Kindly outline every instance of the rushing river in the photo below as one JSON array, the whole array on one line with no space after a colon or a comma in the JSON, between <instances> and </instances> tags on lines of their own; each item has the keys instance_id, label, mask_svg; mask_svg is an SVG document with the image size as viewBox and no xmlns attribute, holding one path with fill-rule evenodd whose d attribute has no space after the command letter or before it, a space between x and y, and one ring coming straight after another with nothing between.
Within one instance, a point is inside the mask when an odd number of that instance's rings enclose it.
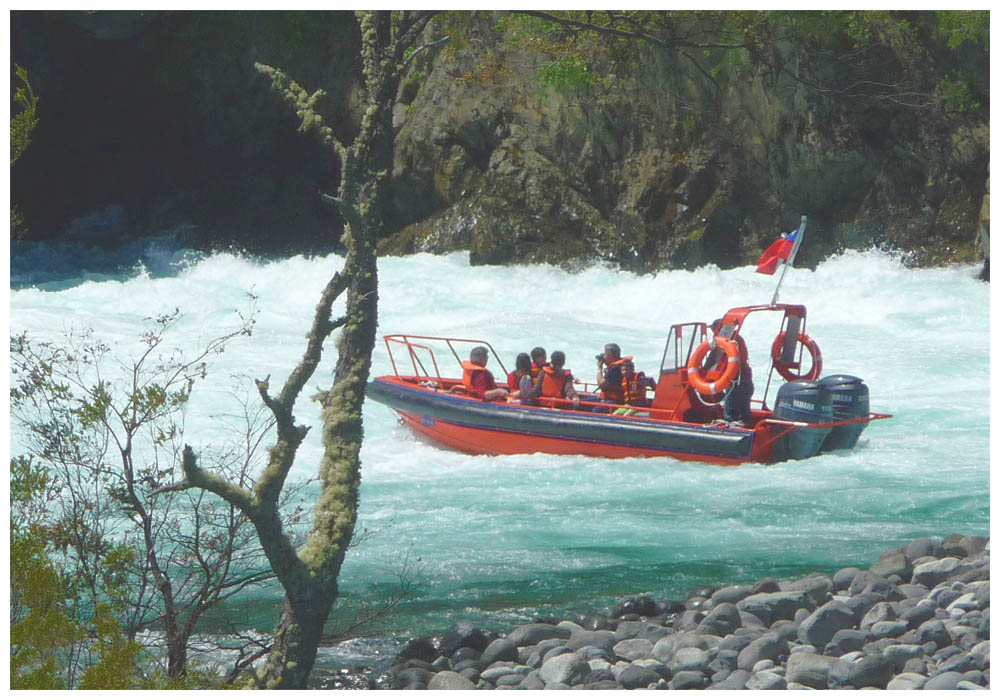
<instances>
[{"instance_id":1,"label":"rushing river","mask_svg":"<svg viewBox=\"0 0 1000 700\"><path fill-rule=\"evenodd\" d=\"M872 410L895 414L868 427L855 451L770 466L721 467L662 459L609 460L541 455L473 457L429 445L400 425L386 406L366 404L360 524L371 533L349 556L341 575L345 604L388 595L405 560L413 573L413 590L375 637L328 651L325 658L369 660L392 652L391 638L441 631L463 618L497 629L549 613L598 611L631 596L680 597L698 585L744 582L871 563L880 551L922 535L989 534L989 289L969 266L910 270L896 256L874 251L839 254L812 270L790 270L780 300L807 305L809 333L823 348L824 372L860 375L870 387ZM515 355L536 345L567 352L567 366L592 382L595 356L606 342L616 342L648 373L655 373L670 323L713 319L732 306L770 302L776 278L755 274L751 267L725 271L713 268L639 276L596 267L572 274L549 266L469 267L465 254L380 260L380 331L487 339L511 369ZM318 293L340 261L337 257L257 261L223 253L201 258L160 250L155 263L126 272L84 273L57 253L18 258L11 293L11 329L54 340L66 329L88 326L126 354L134 351L142 319L179 308L185 316L167 345L190 348L235 325L237 310L247 308L248 293L256 297L257 323L253 337L237 339L215 361L187 411L185 440L197 450L224 437L220 416L233 414L232 385L268 375L276 387L299 358ZM279 593L276 589L229 611L265 631L273 625ZM332 349L296 409L298 421L318 425L318 410L306 396L327 382L333 362ZM747 338L761 392L773 328ZM311 431L292 476L309 478L320 455L319 429ZM373 360L373 375L392 372L385 346L379 341Z\"/></svg>"}]
</instances>

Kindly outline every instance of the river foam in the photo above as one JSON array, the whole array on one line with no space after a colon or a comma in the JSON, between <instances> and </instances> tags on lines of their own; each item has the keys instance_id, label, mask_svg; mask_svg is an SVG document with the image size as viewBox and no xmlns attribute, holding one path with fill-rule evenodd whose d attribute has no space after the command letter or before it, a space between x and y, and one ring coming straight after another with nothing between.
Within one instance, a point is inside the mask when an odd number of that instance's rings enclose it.
<instances>
[{"instance_id":1,"label":"river foam","mask_svg":"<svg viewBox=\"0 0 1000 700\"><path fill-rule=\"evenodd\" d=\"M989 534L989 336L984 327L990 292L970 266L910 270L895 255L871 251L842 253L811 269L794 269L786 276L780 300L807 305L809 334L823 347L824 372L860 375L870 387L872 410L893 413L894 419L871 424L855 451L770 466L727 468L662 459L609 460L541 455L478 458L434 447L401 427L387 407L366 404L361 524L374 534L349 554L342 577L345 605L386 594L405 560L414 574L414 592L383 625L384 633L404 635L444 629L456 619L526 621L539 609L562 612L604 605L633 595L676 596L699 584L750 582L767 575L793 575L869 561L881 551L924 535ZM719 318L730 306L770 302L776 278L758 275L752 269L675 271L639 276L597 266L573 274L551 266L470 267L464 254L381 259L379 333L407 333L487 339L510 368L515 355L536 345L563 350L578 376L592 381L595 352L614 341L648 373L656 370L670 323ZM254 336L235 340L214 363L187 411L185 440L199 450L225 437L219 418L233 414L232 386L247 395L251 376L280 383L300 356L318 293L341 261L337 256L260 261L229 253L201 258L178 256L167 275L141 269L101 278L11 290L11 329L53 339L65 329L86 325L126 354L134 351L142 319L180 308L184 315L170 341L189 350L239 322L238 313L257 308ZM760 392L773 329L747 329ZM311 431L292 476L310 478L320 453L318 429ZM261 598L255 625L270 627L278 591ZM305 394L328 383L333 363L331 349ZM304 398L296 408L298 421L318 426L316 405ZM380 341L373 357L373 374L392 372L385 346Z\"/></svg>"}]
</instances>

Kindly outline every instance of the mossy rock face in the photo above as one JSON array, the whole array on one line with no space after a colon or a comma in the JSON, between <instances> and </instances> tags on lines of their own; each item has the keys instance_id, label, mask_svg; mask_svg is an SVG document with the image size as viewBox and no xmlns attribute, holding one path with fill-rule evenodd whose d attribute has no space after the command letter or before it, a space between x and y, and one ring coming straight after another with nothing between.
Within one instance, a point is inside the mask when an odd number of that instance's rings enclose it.
<instances>
[{"instance_id":1,"label":"mossy rock face","mask_svg":"<svg viewBox=\"0 0 1000 700\"><path fill-rule=\"evenodd\" d=\"M770 48L796 70L795 74L752 67L747 55L734 53L715 76L697 69L680 52L652 51L637 59L635 70L599 90L540 94L537 78L540 56L516 42L504 42L493 14L470 19L463 42L417 54L400 87L393 115L396 148L381 250L387 253L468 250L475 262L552 262L569 268L600 260L634 271L751 264L777 234L794 229L803 213L811 217L809 240L798 260L810 265L845 247L875 245L912 251L911 263L974 259L984 244L979 221L987 188L989 153L989 106L948 114L936 105L910 109L890 100L847 99L809 88L811 83L867 81L872 77L842 57L806 51L790 41ZM31 145L12 170L11 194L34 238L63 234L77 220L118 205L124 213L120 236L136 236L190 223L197 247L234 245L254 251L280 253L321 251L337 246L343 222L316 194L337 189L339 160L297 129L299 123L253 68L256 61L280 67L310 91L322 89L321 111L339 138L349 141L358 128L358 29L352 13L252 12L77 13L13 12L11 59L28 68L43 113ZM932 92L936 79L959 67L976 83L988 84L988 53L968 45L961 58L940 52L899 77ZM606 56L597 52L587 69L607 75ZM424 39L437 39L445 30L431 24ZM921 44L914 55L934 52Z\"/></svg>"}]
</instances>

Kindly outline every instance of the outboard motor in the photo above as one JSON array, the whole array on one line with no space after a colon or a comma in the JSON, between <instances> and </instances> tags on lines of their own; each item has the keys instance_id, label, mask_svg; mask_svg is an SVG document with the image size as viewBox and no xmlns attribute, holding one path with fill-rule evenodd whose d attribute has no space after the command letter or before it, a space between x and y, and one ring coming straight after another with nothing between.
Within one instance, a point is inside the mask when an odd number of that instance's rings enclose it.
<instances>
[{"instance_id":1,"label":"outboard motor","mask_svg":"<svg viewBox=\"0 0 1000 700\"><path fill-rule=\"evenodd\" d=\"M820 380L821 384L826 387L830 394L833 410L834 421L865 417L869 416L869 390L862 380L856 377L845 375L831 375ZM848 425L835 426L823 443L822 450L849 449L854 447L868 422L860 422Z\"/></svg>"},{"instance_id":2,"label":"outboard motor","mask_svg":"<svg viewBox=\"0 0 1000 700\"><path fill-rule=\"evenodd\" d=\"M773 417L777 419L807 423L828 423L833 421L833 410L828 389L821 382L800 380L786 383L778 391ZM773 448L773 456L776 461L791 459L805 459L818 454L832 428L815 428L797 427L776 441Z\"/></svg>"}]
</instances>

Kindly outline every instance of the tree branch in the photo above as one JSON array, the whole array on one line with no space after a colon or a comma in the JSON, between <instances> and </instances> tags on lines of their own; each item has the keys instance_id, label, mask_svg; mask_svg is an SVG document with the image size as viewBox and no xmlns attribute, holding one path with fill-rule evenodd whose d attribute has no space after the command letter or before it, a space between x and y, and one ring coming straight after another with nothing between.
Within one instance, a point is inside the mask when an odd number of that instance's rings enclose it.
<instances>
[{"instance_id":1,"label":"tree branch","mask_svg":"<svg viewBox=\"0 0 1000 700\"><path fill-rule=\"evenodd\" d=\"M198 466L193 450L190 445L185 445L182 461L182 470L184 477L182 481L162 486L152 491L150 495L157 495L162 493L183 491L192 488L200 488L216 495L239 509L253 519L257 513L257 509L251 498L251 493L233 484L227 480L204 471Z\"/></svg>"},{"instance_id":2,"label":"tree branch","mask_svg":"<svg viewBox=\"0 0 1000 700\"><path fill-rule=\"evenodd\" d=\"M649 34L643 31L619 29L608 25L601 25L560 17L547 12L540 11L518 10L518 14L540 18L570 29L587 30L618 38L636 39L646 41L663 49L672 49L681 47L707 49L733 49L746 48L745 44L723 44L711 42L707 43L694 42L686 39L674 39L664 40ZM609 21L614 21L614 17L609 14Z\"/></svg>"}]
</instances>

